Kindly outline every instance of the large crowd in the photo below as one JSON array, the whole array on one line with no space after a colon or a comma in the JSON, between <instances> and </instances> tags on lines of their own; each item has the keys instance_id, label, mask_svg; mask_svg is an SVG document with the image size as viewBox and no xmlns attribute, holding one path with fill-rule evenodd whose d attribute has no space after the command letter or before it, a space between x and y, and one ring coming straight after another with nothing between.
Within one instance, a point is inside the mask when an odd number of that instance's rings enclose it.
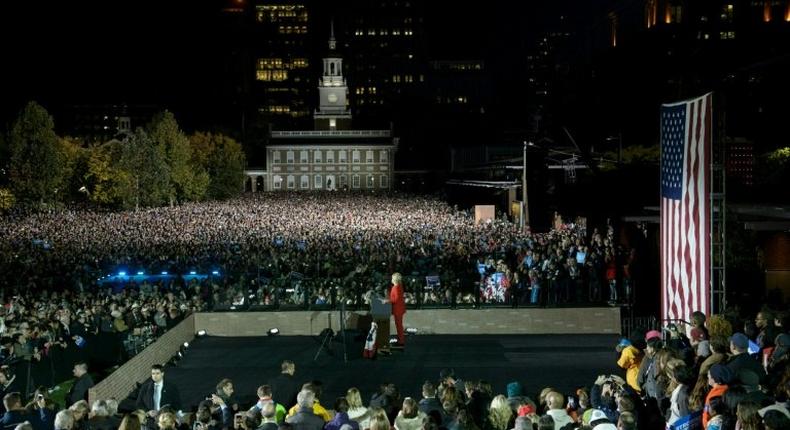
<instances>
[{"instance_id":1,"label":"large crowd","mask_svg":"<svg viewBox=\"0 0 790 430\"><path fill-rule=\"evenodd\" d=\"M69 392L65 409L50 400L47 390L38 390L26 407L16 392L2 398L7 411L1 421L6 427L18 430L223 430L558 430L663 430L785 430L790 428L790 338L787 313L775 313L765 307L753 320L740 321L735 314L706 316L697 312L688 328L670 324L662 330L636 333L612 347L619 353L618 365L623 369L622 374L602 374L593 381L583 381L571 392L563 392L554 387L532 387L535 391L528 391L529 381L514 380L501 388L473 378L474 369L464 369L469 375L456 374L452 369L443 369L437 380L429 380L416 387L383 382L376 392L363 394L350 380L344 396L333 399L321 398L325 388L319 379L303 380L292 361L283 361L280 374L263 382L253 396L236 394L232 379L219 380L215 392L195 405L183 405L177 386L166 376L166 368L154 364L150 377L127 400L99 399L89 406L84 399L89 384L84 365L75 365L76 387Z\"/></svg>"},{"instance_id":2,"label":"large crowd","mask_svg":"<svg viewBox=\"0 0 790 430\"><path fill-rule=\"evenodd\" d=\"M298 381L293 363L284 362L281 376L260 386L255 404L241 404L229 379L218 382L217 392L194 409L181 406L177 388L167 382L162 366L152 367L150 379L119 409L119 399L102 399L89 406L85 400L91 383L88 367L95 371L120 363L190 313L228 305L303 303L307 305L362 304L369 293L386 286L388 275L396 270L435 279L406 287L407 303L457 305L466 303L555 304L571 301L617 301L630 299L633 252L616 248L612 228L588 231L582 223L559 223L547 233L525 232L504 219L475 223L470 213L453 208L437 199L398 195L328 194L285 194L245 197L223 203L204 203L121 213L70 211L7 214L0 219L0 281L3 295L0 310L0 388L3 395L3 427L23 430L254 429L276 430L509 430L593 428L598 430L680 428L775 430L790 428L790 374L787 369L790 325L786 314L762 310L754 320L696 314L688 331L677 327L635 334L616 345L623 375L603 375L594 381L579 381L579 388L570 394L546 386L530 397L519 381L502 388L442 371L441 378L414 388L385 384L364 403L358 389L350 387L346 396L323 403L320 381ZM208 272L219 267L224 276L190 281L177 277L165 281L101 283L98 276L122 267L131 271ZM55 404L51 387L73 375L77 379L62 405ZM415 397L401 397L400 389L414 390Z\"/></svg>"},{"instance_id":3,"label":"large crowd","mask_svg":"<svg viewBox=\"0 0 790 430\"><path fill-rule=\"evenodd\" d=\"M582 224L565 224L546 233L527 233L504 218L476 224L470 212L458 210L435 198L401 195L279 193L249 196L226 202L191 203L179 206L110 213L75 210L8 214L0 219L0 284L4 289L34 286L57 290L95 291L97 280L117 271L178 274L222 272L222 278L196 281L208 307L234 305L363 304L366 291L387 286L388 275L395 271L407 274L407 303L415 305L455 305L487 303L533 305L596 301L628 301L631 292L629 264L633 253L615 246L611 229L588 232ZM157 281L159 285L133 284L136 289L187 289L193 286ZM434 277L436 282L426 282L426 277Z\"/></svg>"}]
</instances>

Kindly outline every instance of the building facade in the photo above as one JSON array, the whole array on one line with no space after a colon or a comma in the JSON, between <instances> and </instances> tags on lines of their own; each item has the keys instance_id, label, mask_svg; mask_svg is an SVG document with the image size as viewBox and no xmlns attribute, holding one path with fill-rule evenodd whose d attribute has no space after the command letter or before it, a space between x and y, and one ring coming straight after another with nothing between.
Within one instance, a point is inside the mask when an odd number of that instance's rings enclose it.
<instances>
[{"instance_id":1,"label":"building facade","mask_svg":"<svg viewBox=\"0 0 790 430\"><path fill-rule=\"evenodd\" d=\"M264 191L355 190L388 190L392 188L395 152L397 148L397 141L391 130L351 130L351 114L348 108L348 88L343 73L342 58L337 51L333 30L331 30L327 55L323 60L323 73L318 86L318 108L313 112L314 130L271 130L266 149L266 170L247 171L250 191L257 192L262 185Z\"/></svg>"}]
</instances>

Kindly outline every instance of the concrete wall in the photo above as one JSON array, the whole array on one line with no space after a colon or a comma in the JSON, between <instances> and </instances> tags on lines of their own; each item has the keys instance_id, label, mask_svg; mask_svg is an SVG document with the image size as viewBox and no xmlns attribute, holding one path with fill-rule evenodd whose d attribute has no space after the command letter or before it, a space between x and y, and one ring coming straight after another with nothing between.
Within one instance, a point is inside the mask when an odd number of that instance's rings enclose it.
<instances>
[{"instance_id":1,"label":"concrete wall","mask_svg":"<svg viewBox=\"0 0 790 430\"><path fill-rule=\"evenodd\" d=\"M442 309L408 310L404 320L405 327L416 327L419 333L428 334L613 334L621 331L620 308L600 307L596 308L549 308L497 309ZM200 313L195 315L195 330L205 330L212 336L263 336L270 328L278 327L281 335L316 335L329 325L327 316L331 316L333 330L339 329L339 312L315 311L297 311L293 312L258 312ZM395 329L394 324L390 324L392 334Z\"/></svg>"},{"instance_id":2,"label":"concrete wall","mask_svg":"<svg viewBox=\"0 0 790 430\"><path fill-rule=\"evenodd\" d=\"M150 377L150 369L153 364L164 364L177 353L181 345L192 340L195 335L195 315L190 315L178 325L163 335L154 343L135 356L98 384L89 390L89 401L92 405L93 400L115 398L122 401L135 388L135 384L141 382Z\"/></svg>"}]
</instances>

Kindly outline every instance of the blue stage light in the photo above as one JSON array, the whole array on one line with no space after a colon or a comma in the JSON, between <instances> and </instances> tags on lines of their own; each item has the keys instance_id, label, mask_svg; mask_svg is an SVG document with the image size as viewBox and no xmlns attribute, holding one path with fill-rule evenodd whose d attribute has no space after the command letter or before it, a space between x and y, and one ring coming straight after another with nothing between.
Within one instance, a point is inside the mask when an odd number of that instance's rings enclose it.
<instances>
[{"instance_id":1,"label":"blue stage light","mask_svg":"<svg viewBox=\"0 0 790 430\"><path fill-rule=\"evenodd\" d=\"M166 271L162 271L161 273L162 275L166 275L169 273Z\"/></svg>"},{"instance_id":2,"label":"blue stage light","mask_svg":"<svg viewBox=\"0 0 790 430\"><path fill-rule=\"evenodd\" d=\"M213 273L211 274L215 275L219 275L219 271L216 270L211 272Z\"/></svg>"},{"instance_id":3,"label":"blue stage light","mask_svg":"<svg viewBox=\"0 0 790 430\"><path fill-rule=\"evenodd\" d=\"M190 273L189 271L190 275L196 275L196 271L190 271Z\"/></svg>"},{"instance_id":4,"label":"blue stage light","mask_svg":"<svg viewBox=\"0 0 790 430\"><path fill-rule=\"evenodd\" d=\"M138 270L137 275L144 275L144 272L143 271L139 271Z\"/></svg>"},{"instance_id":5,"label":"blue stage light","mask_svg":"<svg viewBox=\"0 0 790 430\"><path fill-rule=\"evenodd\" d=\"M122 277L126 276L126 272L125 271L121 271L117 274Z\"/></svg>"}]
</instances>

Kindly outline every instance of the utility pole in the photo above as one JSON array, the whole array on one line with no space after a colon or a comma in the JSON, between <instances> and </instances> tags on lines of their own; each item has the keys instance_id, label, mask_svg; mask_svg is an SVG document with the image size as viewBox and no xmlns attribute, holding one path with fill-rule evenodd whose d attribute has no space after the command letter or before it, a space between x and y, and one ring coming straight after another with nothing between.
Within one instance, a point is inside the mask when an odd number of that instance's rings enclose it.
<instances>
[{"instance_id":1,"label":"utility pole","mask_svg":"<svg viewBox=\"0 0 790 430\"><path fill-rule=\"evenodd\" d=\"M522 228L529 226L529 217L527 199L527 155L528 143L525 139L523 147L523 157L522 180L522 215L523 223Z\"/></svg>"}]
</instances>

